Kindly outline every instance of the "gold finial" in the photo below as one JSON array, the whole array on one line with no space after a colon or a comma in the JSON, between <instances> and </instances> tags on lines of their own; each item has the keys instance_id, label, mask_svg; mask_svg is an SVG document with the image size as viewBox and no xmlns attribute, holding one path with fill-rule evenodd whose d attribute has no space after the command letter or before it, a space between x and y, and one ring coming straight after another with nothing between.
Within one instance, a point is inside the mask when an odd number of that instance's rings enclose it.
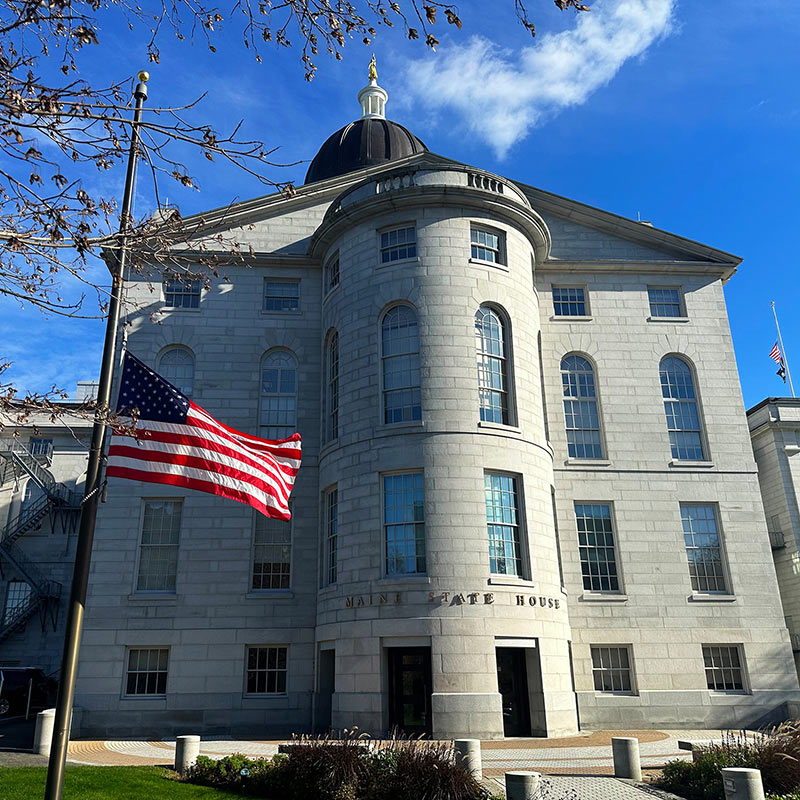
<instances>
[{"instance_id":1,"label":"gold finial","mask_svg":"<svg viewBox=\"0 0 800 800\"><path fill-rule=\"evenodd\" d=\"M376 58L373 52L371 59L369 63L369 71L368 76L369 80L377 80L378 77L376 65Z\"/></svg>"}]
</instances>

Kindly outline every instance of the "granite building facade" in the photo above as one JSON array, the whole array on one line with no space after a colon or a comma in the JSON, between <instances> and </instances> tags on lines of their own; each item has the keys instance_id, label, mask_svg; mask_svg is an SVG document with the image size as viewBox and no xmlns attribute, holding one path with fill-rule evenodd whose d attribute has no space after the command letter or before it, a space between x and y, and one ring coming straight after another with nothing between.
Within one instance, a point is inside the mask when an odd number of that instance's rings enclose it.
<instances>
[{"instance_id":1,"label":"granite building facade","mask_svg":"<svg viewBox=\"0 0 800 800\"><path fill-rule=\"evenodd\" d=\"M800 694L778 594L722 290L740 261L728 253L430 153L411 132L385 119L386 94L374 80L359 94L363 117L329 137L295 196L272 195L204 215L208 245L217 233L238 239L252 255L207 287L165 274L160 296L143 281L130 281L127 347L216 417L239 430L273 439L300 430L305 454L293 495L292 524L267 521L245 506L188 491L112 479L97 529L77 696L81 734L135 734L227 731L271 734L356 726L372 733L397 727L434 736L567 735L579 728L738 726L771 716Z\"/></svg>"}]
</instances>

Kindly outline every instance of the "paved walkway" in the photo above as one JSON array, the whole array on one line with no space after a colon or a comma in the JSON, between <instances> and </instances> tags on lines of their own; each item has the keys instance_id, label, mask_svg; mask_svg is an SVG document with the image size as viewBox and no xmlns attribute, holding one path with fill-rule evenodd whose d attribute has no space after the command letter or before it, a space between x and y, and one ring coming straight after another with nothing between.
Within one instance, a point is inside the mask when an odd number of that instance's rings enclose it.
<instances>
[{"instance_id":1,"label":"paved walkway","mask_svg":"<svg viewBox=\"0 0 800 800\"><path fill-rule=\"evenodd\" d=\"M548 788L541 798L549 800L644 800L656 794L647 788L613 778L611 738L615 736L631 736L639 739L642 765L645 770L660 768L667 761L675 759L690 759L691 755L677 747L678 739L701 743L720 739L722 731L672 730L668 731L598 731L560 739L511 739L482 742L482 759L485 779L499 790L503 788L505 772L515 770L535 771L547 776ZM69 761L74 764L102 765L170 765L174 762L175 740L81 740L70 742ZM269 757L277 753L281 740L235 740L228 737L205 737L201 743L201 754L217 759L235 752L256 757ZM43 763L42 757L18 752L0 752L0 766Z\"/></svg>"}]
</instances>

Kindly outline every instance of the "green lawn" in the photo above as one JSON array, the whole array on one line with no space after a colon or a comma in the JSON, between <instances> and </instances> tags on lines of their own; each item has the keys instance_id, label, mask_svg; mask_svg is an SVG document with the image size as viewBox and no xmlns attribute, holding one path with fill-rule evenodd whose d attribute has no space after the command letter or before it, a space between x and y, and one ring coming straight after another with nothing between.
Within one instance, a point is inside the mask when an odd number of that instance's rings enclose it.
<instances>
[{"instance_id":1,"label":"green lawn","mask_svg":"<svg viewBox=\"0 0 800 800\"><path fill-rule=\"evenodd\" d=\"M63 800L162 800L160 798L182 800L232 800L240 795L209 788L176 782L167 778L168 772L160 767L111 767L67 766L65 774ZM5 800L39 800L43 797L46 777L46 767L0 767L0 799Z\"/></svg>"}]
</instances>

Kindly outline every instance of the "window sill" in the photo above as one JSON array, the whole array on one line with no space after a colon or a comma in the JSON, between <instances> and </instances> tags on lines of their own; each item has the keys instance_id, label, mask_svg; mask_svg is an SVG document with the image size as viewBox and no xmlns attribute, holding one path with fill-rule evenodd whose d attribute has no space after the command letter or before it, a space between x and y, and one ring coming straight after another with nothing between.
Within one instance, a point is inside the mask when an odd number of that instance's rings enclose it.
<instances>
[{"instance_id":1,"label":"window sill","mask_svg":"<svg viewBox=\"0 0 800 800\"><path fill-rule=\"evenodd\" d=\"M264 590L250 590L244 595L248 599L284 600L290 600L294 598L294 593L292 590L272 589L268 589Z\"/></svg>"},{"instance_id":2,"label":"window sill","mask_svg":"<svg viewBox=\"0 0 800 800\"><path fill-rule=\"evenodd\" d=\"M378 579L377 582L383 589L391 588L395 583L399 589L405 588L409 585L417 584L418 585L430 585L432 579L426 574L410 574L406 576L398 575L387 575Z\"/></svg>"},{"instance_id":3,"label":"window sill","mask_svg":"<svg viewBox=\"0 0 800 800\"><path fill-rule=\"evenodd\" d=\"M521 436L522 432L521 428L514 426L500 423L496 423L485 421L478 421L478 428L483 429L484 432L501 434L506 433Z\"/></svg>"},{"instance_id":4,"label":"window sill","mask_svg":"<svg viewBox=\"0 0 800 800\"><path fill-rule=\"evenodd\" d=\"M495 577L489 577L486 584L499 586L522 587L531 589L535 588L535 583L531 580L520 578L516 579L512 576L499 576Z\"/></svg>"},{"instance_id":5,"label":"window sill","mask_svg":"<svg viewBox=\"0 0 800 800\"><path fill-rule=\"evenodd\" d=\"M607 467L612 466L612 462L607 459L591 459L567 458L564 462L565 466L584 467Z\"/></svg>"},{"instance_id":6,"label":"window sill","mask_svg":"<svg viewBox=\"0 0 800 800\"><path fill-rule=\"evenodd\" d=\"M325 443L321 448L319 454L320 459L337 448L339 443L338 442L338 437Z\"/></svg>"},{"instance_id":7,"label":"window sill","mask_svg":"<svg viewBox=\"0 0 800 800\"><path fill-rule=\"evenodd\" d=\"M199 313L203 310L200 308L192 308L176 307L162 306L159 312L169 312L192 313Z\"/></svg>"},{"instance_id":8,"label":"window sill","mask_svg":"<svg viewBox=\"0 0 800 800\"><path fill-rule=\"evenodd\" d=\"M612 692L614 691L601 691L595 690L594 695L599 698L602 697L614 698L619 697L635 697L639 696L638 692L626 691Z\"/></svg>"},{"instance_id":9,"label":"window sill","mask_svg":"<svg viewBox=\"0 0 800 800\"><path fill-rule=\"evenodd\" d=\"M170 602L174 604L178 601L178 596L174 593L152 593L138 592L127 595L130 602L137 602L148 603L152 602L159 603Z\"/></svg>"},{"instance_id":10,"label":"window sill","mask_svg":"<svg viewBox=\"0 0 800 800\"><path fill-rule=\"evenodd\" d=\"M416 264L420 263L420 256L416 256L411 258L403 259L396 260L384 263L379 263L376 268L379 269L389 268L397 265L401 265Z\"/></svg>"},{"instance_id":11,"label":"window sill","mask_svg":"<svg viewBox=\"0 0 800 800\"><path fill-rule=\"evenodd\" d=\"M263 309L260 312L261 316L268 316L291 317L302 317L303 315L302 310L288 311L275 311Z\"/></svg>"},{"instance_id":12,"label":"window sill","mask_svg":"<svg viewBox=\"0 0 800 800\"><path fill-rule=\"evenodd\" d=\"M589 315L584 316L574 315L552 315L549 319L553 322L584 322L593 321L593 316Z\"/></svg>"},{"instance_id":13,"label":"window sill","mask_svg":"<svg viewBox=\"0 0 800 800\"><path fill-rule=\"evenodd\" d=\"M665 323L688 323L690 320L690 318L684 316L676 317L666 317L648 316L647 319L648 322Z\"/></svg>"},{"instance_id":14,"label":"window sill","mask_svg":"<svg viewBox=\"0 0 800 800\"><path fill-rule=\"evenodd\" d=\"M734 595L722 593L720 594L693 594L687 597L687 602L717 602L728 603L737 601L737 597Z\"/></svg>"},{"instance_id":15,"label":"window sill","mask_svg":"<svg viewBox=\"0 0 800 800\"><path fill-rule=\"evenodd\" d=\"M323 303L325 302L338 291L341 286L341 282L335 286L324 292L323 299Z\"/></svg>"},{"instance_id":16,"label":"window sill","mask_svg":"<svg viewBox=\"0 0 800 800\"><path fill-rule=\"evenodd\" d=\"M481 266L489 267L500 270L500 271L509 272L509 268L508 265L497 262L495 262L469 257L469 263Z\"/></svg>"},{"instance_id":17,"label":"window sill","mask_svg":"<svg viewBox=\"0 0 800 800\"><path fill-rule=\"evenodd\" d=\"M166 701L166 694L161 694L159 695L123 695L121 698L122 701L131 701L135 702L148 701Z\"/></svg>"},{"instance_id":18,"label":"window sill","mask_svg":"<svg viewBox=\"0 0 800 800\"><path fill-rule=\"evenodd\" d=\"M395 432L415 431L420 431L425 429L425 424L423 420L418 421L390 423L383 423L378 430L378 435L384 434L386 435L390 435Z\"/></svg>"},{"instance_id":19,"label":"window sill","mask_svg":"<svg viewBox=\"0 0 800 800\"><path fill-rule=\"evenodd\" d=\"M698 461L680 460L673 459L668 464L669 467L674 468L689 468L687 469L701 468L706 469L714 467L714 462L709 460Z\"/></svg>"},{"instance_id":20,"label":"window sill","mask_svg":"<svg viewBox=\"0 0 800 800\"><path fill-rule=\"evenodd\" d=\"M628 597L627 594L619 593L585 592L578 597L580 602L619 602L623 603L628 601Z\"/></svg>"},{"instance_id":21,"label":"window sill","mask_svg":"<svg viewBox=\"0 0 800 800\"><path fill-rule=\"evenodd\" d=\"M246 693L242 695L242 699L246 701L263 700L286 700L289 696L287 692L282 693L266 693L248 694Z\"/></svg>"}]
</instances>

